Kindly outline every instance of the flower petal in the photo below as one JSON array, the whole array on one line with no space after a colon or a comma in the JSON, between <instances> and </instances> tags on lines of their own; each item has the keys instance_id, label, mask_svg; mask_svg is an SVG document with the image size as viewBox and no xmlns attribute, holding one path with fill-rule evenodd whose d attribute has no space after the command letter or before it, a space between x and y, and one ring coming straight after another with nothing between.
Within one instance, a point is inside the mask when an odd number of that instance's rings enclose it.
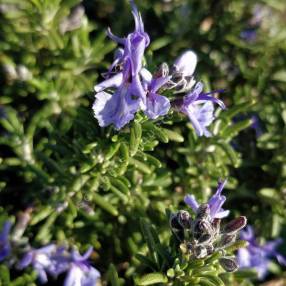
<instances>
[{"instance_id":1,"label":"flower petal","mask_svg":"<svg viewBox=\"0 0 286 286\"><path fill-rule=\"evenodd\" d=\"M198 212L197 211L199 207L199 205L194 196L195 195L186 195L184 198L184 202L189 206L191 207L194 212Z\"/></svg>"},{"instance_id":2,"label":"flower petal","mask_svg":"<svg viewBox=\"0 0 286 286\"><path fill-rule=\"evenodd\" d=\"M214 112L214 107L212 103L211 102L207 102L201 107L196 107L195 110L195 115L201 126L207 127L208 126L213 122L214 118L213 114Z\"/></svg>"},{"instance_id":3,"label":"flower petal","mask_svg":"<svg viewBox=\"0 0 286 286\"><path fill-rule=\"evenodd\" d=\"M95 92L100 92L108 88L115 87L119 87L122 83L123 79L123 75L122 73L118 73L112 77L100 83L95 86L94 87Z\"/></svg>"},{"instance_id":4,"label":"flower petal","mask_svg":"<svg viewBox=\"0 0 286 286\"><path fill-rule=\"evenodd\" d=\"M286 257L280 254L276 254L276 258L281 265L286 266Z\"/></svg>"},{"instance_id":5,"label":"flower petal","mask_svg":"<svg viewBox=\"0 0 286 286\"><path fill-rule=\"evenodd\" d=\"M247 226L244 230L240 232L240 239L245 240L251 243L251 244L255 244L255 236L254 231L252 226Z\"/></svg>"},{"instance_id":6,"label":"flower petal","mask_svg":"<svg viewBox=\"0 0 286 286\"><path fill-rule=\"evenodd\" d=\"M84 274L80 268L76 266L72 266L68 272L64 282L64 286L82 286L81 281L82 278Z\"/></svg>"},{"instance_id":7,"label":"flower petal","mask_svg":"<svg viewBox=\"0 0 286 286\"><path fill-rule=\"evenodd\" d=\"M134 15L135 27L136 32L140 32L143 33L144 31L144 26L140 13L138 11L137 7L134 2L135 1L131 0L130 1L131 6L133 17Z\"/></svg>"},{"instance_id":8,"label":"flower petal","mask_svg":"<svg viewBox=\"0 0 286 286\"><path fill-rule=\"evenodd\" d=\"M224 210L226 211L220 211L215 214L215 218L224 218L228 216L230 212L229 210Z\"/></svg>"},{"instance_id":9,"label":"flower petal","mask_svg":"<svg viewBox=\"0 0 286 286\"><path fill-rule=\"evenodd\" d=\"M200 123L195 114L195 110L193 106L189 105L187 108L183 106L184 107L180 110L187 115L193 126L198 136L203 136L204 134L204 130Z\"/></svg>"},{"instance_id":10,"label":"flower petal","mask_svg":"<svg viewBox=\"0 0 286 286\"><path fill-rule=\"evenodd\" d=\"M146 69L147 68L142 68L140 71L140 75L142 78L144 83L150 84L152 80L152 76L151 72Z\"/></svg>"},{"instance_id":11,"label":"flower petal","mask_svg":"<svg viewBox=\"0 0 286 286\"><path fill-rule=\"evenodd\" d=\"M107 35L114 41L120 44L124 45L125 43L125 38L121 38L117 36L112 33L110 28L108 28L107 31Z\"/></svg>"},{"instance_id":12,"label":"flower petal","mask_svg":"<svg viewBox=\"0 0 286 286\"><path fill-rule=\"evenodd\" d=\"M202 92L203 90L203 84L201 82L197 82L193 90L190 92L185 96L184 97L184 104L187 105L191 104L192 103L196 100L197 100L197 99Z\"/></svg>"},{"instance_id":13,"label":"flower petal","mask_svg":"<svg viewBox=\"0 0 286 286\"><path fill-rule=\"evenodd\" d=\"M171 76L166 76L168 77L161 77L153 79L150 84L150 90L153 92L155 92L163 86L170 80Z\"/></svg>"},{"instance_id":14,"label":"flower petal","mask_svg":"<svg viewBox=\"0 0 286 286\"><path fill-rule=\"evenodd\" d=\"M94 115L98 121L101 127L105 127L113 123L113 119L112 114L113 116L115 112L118 105L119 97L114 94L113 96L110 94L103 91L98 93L95 96L96 99L92 107L94 112Z\"/></svg>"},{"instance_id":15,"label":"flower petal","mask_svg":"<svg viewBox=\"0 0 286 286\"><path fill-rule=\"evenodd\" d=\"M138 74L142 68L142 64L146 43L145 37L143 36L139 33L135 33L128 35L126 49L127 49L126 54L130 55L132 66L132 76L134 76Z\"/></svg>"},{"instance_id":16,"label":"flower petal","mask_svg":"<svg viewBox=\"0 0 286 286\"><path fill-rule=\"evenodd\" d=\"M82 278L81 281L81 286L96 286L99 278L100 278L100 274L98 270L92 267L89 267L89 269Z\"/></svg>"},{"instance_id":17,"label":"flower petal","mask_svg":"<svg viewBox=\"0 0 286 286\"><path fill-rule=\"evenodd\" d=\"M240 248L237 253L237 260L240 267L251 267L251 255L247 248Z\"/></svg>"},{"instance_id":18,"label":"flower petal","mask_svg":"<svg viewBox=\"0 0 286 286\"><path fill-rule=\"evenodd\" d=\"M226 107L224 103L222 103L224 102L214 97L209 96L205 94L200 94L197 99L198 100L206 101L210 101L219 105L222 109L226 109Z\"/></svg>"},{"instance_id":19,"label":"flower petal","mask_svg":"<svg viewBox=\"0 0 286 286\"><path fill-rule=\"evenodd\" d=\"M25 268L32 263L33 256L33 252L31 251L27 253L26 253L22 259L21 259L17 265L17 268L20 269L20 270Z\"/></svg>"},{"instance_id":20,"label":"flower petal","mask_svg":"<svg viewBox=\"0 0 286 286\"><path fill-rule=\"evenodd\" d=\"M150 119L155 119L159 117L167 114L170 108L170 101L164 96L158 94L152 93L151 92L147 98L146 109L144 112Z\"/></svg>"},{"instance_id":21,"label":"flower petal","mask_svg":"<svg viewBox=\"0 0 286 286\"><path fill-rule=\"evenodd\" d=\"M221 193L224 187L227 182L227 180L225 180L223 181L218 183L218 185L216 193L209 199L208 204L210 206L211 216L214 218L222 218L223 216L228 214L226 210L225 212L222 208L222 204L223 205L226 199L226 197L221 195Z\"/></svg>"},{"instance_id":22,"label":"flower petal","mask_svg":"<svg viewBox=\"0 0 286 286\"><path fill-rule=\"evenodd\" d=\"M146 108L146 92L143 87L138 74L132 78L132 82L130 88L130 94L135 97L139 99L140 99L140 108L143 110L147 109Z\"/></svg>"}]
</instances>

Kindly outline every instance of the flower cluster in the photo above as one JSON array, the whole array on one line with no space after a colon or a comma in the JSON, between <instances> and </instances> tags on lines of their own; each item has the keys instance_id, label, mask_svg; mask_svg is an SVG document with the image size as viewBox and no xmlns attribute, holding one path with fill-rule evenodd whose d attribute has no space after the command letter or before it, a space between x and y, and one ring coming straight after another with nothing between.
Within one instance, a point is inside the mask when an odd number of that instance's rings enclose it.
<instances>
[{"instance_id":1,"label":"flower cluster","mask_svg":"<svg viewBox=\"0 0 286 286\"><path fill-rule=\"evenodd\" d=\"M48 275L57 278L61 273L68 272L65 279L64 286L82 285L87 286L92 286L97 285L98 280L100 276L98 270L93 267L88 263L88 259L92 252L92 248L89 248L84 255L80 255L77 250L73 250L70 252L64 247L59 247L53 244L37 249L32 249L26 253L18 265L18 268L21 269L25 268L31 265L37 273L39 279L41 283L46 283L48 280Z\"/></svg>"},{"instance_id":2,"label":"flower cluster","mask_svg":"<svg viewBox=\"0 0 286 286\"><path fill-rule=\"evenodd\" d=\"M51 244L38 249L30 249L18 263L17 268L20 270L30 266L35 270L41 283L46 283L48 280L48 275L56 278L61 274L67 272L66 278L63 286L72 286L76 285L81 286L96 286L101 274L97 270L89 264L88 259L92 253L93 249L89 248L83 256L76 250L68 251L67 247L60 247L55 244ZM12 224L10 221L6 221L3 226L0 236L0 262L1 262L8 258L11 254L10 232ZM15 239L15 234L16 226L12 235ZM13 247L16 247L16 243ZM15 243L14 239L12 242Z\"/></svg>"},{"instance_id":3,"label":"flower cluster","mask_svg":"<svg viewBox=\"0 0 286 286\"><path fill-rule=\"evenodd\" d=\"M240 235L242 239L249 243L247 248L243 248L239 249L237 257L240 268L255 268L258 274L258 279L264 279L268 272L270 261L271 263L271 258L275 257L281 265L286 266L286 258L279 253L276 249L282 243L282 239L278 239L268 242L263 245L259 244L255 236L253 228L249 225L246 230L242 231Z\"/></svg>"},{"instance_id":4,"label":"flower cluster","mask_svg":"<svg viewBox=\"0 0 286 286\"><path fill-rule=\"evenodd\" d=\"M208 93L203 93L203 84L200 82L196 82L193 75L197 64L197 57L195 53L189 50L183 53L179 58L175 60L171 68L164 62L153 75L143 64L144 53L150 42L149 35L145 32L142 18L133 1L130 1L135 22L135 30L124 38L117 37L108 29L108 36L117 43L124 47L118 49L115 53L115 58L108 71L104 74L105 80L94 87L96 93L93 107L94 115L98 121L100 126L104 127L112 124L118 130L122 128L134 119L136 112L141 111L150 119L154 119L167 114L171 108L188 116L196 132L200 136L211 136L211 134L207 129L214 119L214 103L218 104L221 108L225 108L223 102L210 95L214 93L221 92L221 90ZM163 95L161 95L165 90L172 94L171 98Z\"/></svg>"},{"instance_id":5,"label":"flower cluster","mask_svg":"<svg viewBox=\"0 0 286 286\"><path fill-rule=\"evenodd\" d=\"M220 251L222 255L219 261L221 265L226 271L231 272L237 270L238 266L236 260L232 257L227 256L225 249L231 246L236 242L239 231L246 226L247 221L245 216L239 217L231 221L222 227L221 226L221 219L228 215L229 211L222 210L222 206L226 199L221 193L226 181L219 183L217 191L210 199L207 203L199 205L193 196L189 195L185 197L185 202L191 207L195 214L193 219L189 213L189 212L181 210L171 215L170 222L171 229L180 242L183 248L185 248L191 259L201 259Z\"/></svg>"}]
</instances>

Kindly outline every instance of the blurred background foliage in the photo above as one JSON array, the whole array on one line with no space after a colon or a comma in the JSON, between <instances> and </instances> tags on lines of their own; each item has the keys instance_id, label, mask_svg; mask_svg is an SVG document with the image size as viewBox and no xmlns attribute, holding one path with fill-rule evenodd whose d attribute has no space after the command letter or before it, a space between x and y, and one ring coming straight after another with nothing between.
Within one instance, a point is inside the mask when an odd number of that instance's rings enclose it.
<instances>
[{"instance_id":1,"label":"blurred background foliage","mask_svg":"<svg viewBox=\"0 0 286 286\"><path fill-rule=\"evenodd\" d=\"M0 0L0 82L1 86L0 107L0 196L2 221L8 216L13 220L24 212L30 214L30 221L24 235L35 248L53 241L75 245L84 251L90 244L94 246L93 262L103 275L103 285L110 277L110 263L114 264L124 285L133 285L133 277L145 271L134 255L146 252L138 220L143 218L155 225L162 241L168 241L169 231L164 209L183 207L183 195L193 193L201 201L206 200L220 177L229 179L225 192L228 198L225 209L232 209L232 215L241 214L248 216L249 224L254 225L259 236L266 240L285 236L286 200L286 31L285 26L286 4L280 0L258 1L229 0L225 1L197 0L152 0L136 1L144 19L146 31L150 34L151 44L147 51L146 60L153 70L162 62L171 63L184 50L192 48L200 57L195 77L204 82L207 90L226 89L221 96L228 107L227 111L217 113L217 118L211 129L214 134L213 138L198 138L186 119L175 114L166 118L151 122L139 114L131 125L118 133L111 128L101 129L92 114L93 87L112 60L115 45L105 35L106 27L110 26L115 34L123 35L132 30L133 24L128 1L118 0L22 0ZM33 275L12 271L9 279L16 285L30 285L34 279ZM268 280L285 275L278 266L273 264ZM8 271L3 268L0 272L2 277ZM236 281L237 285L249 285Z\"/></svg>"}]
</instances>

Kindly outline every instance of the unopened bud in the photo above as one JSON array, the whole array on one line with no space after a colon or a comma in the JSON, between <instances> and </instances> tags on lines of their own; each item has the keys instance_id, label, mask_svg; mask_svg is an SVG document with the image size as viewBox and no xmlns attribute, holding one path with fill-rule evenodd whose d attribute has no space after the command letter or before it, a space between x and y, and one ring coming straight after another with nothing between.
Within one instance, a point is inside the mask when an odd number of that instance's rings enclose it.
<instances>
[{"instance_id":1,"label":"unopened bud","mask_svg":"<svg viewBox=\"0 0 286 286\"><path fill-rule=\"evenodd\" d=\"M174 70L181 73L185 76L192 76L195 70L197 63L197 58L196 54L192 51L191 52L190 50L185 52L175 60L174 65Z\"/></svg>"},{"instance_id":2,"label":"unopened bud","mask_svg":"<svg viewBox=\"0 0 286 286\"><path fill-rule=\"evenodd\" d=\"M221 239L220 244L221 248L222 246L223 248L228 246L235 242L236 238L236 234L224 234Z\"/></svg>"},{"instance_id":3,"label":"unopened bud","mask_svg":"<svg viewBox=\"0 0 286 286\"><path fill-rule=\"evenodd\" d=\"M190 214L186 211L185 211L182 210L177 213L177 218L179 223L183 228L190 229L192 224L192 220Z\"/></svg>"},{"instance_id":4,"label":"unopened bud","mask_svg":"<svg viewBox=\"0 0 286 286\"><path fill-rule=\"evenodd\" d=\"M223 257L219 259L219 262L222 267L228 272L233 272L237 270L238 269L238 265L236 261L233 258Z\"/></svg>"},{"instance_id":5,"label":"unopened bud","mask_svg":"<svg viewBox=\"0 0 286 286\"><path fill-rule=\"evenodd\" d=\"M237 232L246 226L247 222L247 220L245 216L241 216L233 220L227 224L225 226L223 232L228 234L232 234Z\"/></svg>"}]
</instances>

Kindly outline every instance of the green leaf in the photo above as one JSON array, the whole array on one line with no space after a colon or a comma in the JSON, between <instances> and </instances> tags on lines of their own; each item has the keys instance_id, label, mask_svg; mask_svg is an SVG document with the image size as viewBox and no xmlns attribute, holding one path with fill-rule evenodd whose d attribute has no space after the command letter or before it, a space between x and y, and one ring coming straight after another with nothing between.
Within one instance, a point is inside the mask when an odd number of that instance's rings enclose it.
<instances>
[{"instance_id":1,"label":"green leaf","mask_svg":"<svg viewBox=\"0 0 286 286\"><path fill-rule=\"evenodd\" d=\"M158 258L156 252L156 244L159 244L160 242L158 237L157 234L154 234L154 231L151 230L152 226L147 222L143 219L140 219L140 225L141 229L144 239L146 242L150 253L155 263L158 265Z\"/></svg>"},{"instance_id":2,"label":"green leaf","mask_svg":"<svg viewBox=\"0 0 286 286\"><path fill-rule=\"evenodd\" d=\"M133 158L130 158L130 164L134 165L137 169L146 174L150 174L152 173L152 169L150 168L151 167L142 162Z\"/></svg>"},{"instance_id":3,"label":"green leaf","mask_svg":"<svg viewBox=\"0 0 286 286\"><path fill-rule=\"evenodd\" d=\"M204 260L200 259L192 259L189 264L189 267L194 269L200 267L204 266L205 262Z\"/></svg>"},{"instance_id":4,"label":"green leaf","mask_svg":"<svg viewBox=\"0 0 286 286\"><path fill-rule=\"evenodd\" d=\"M151 285L161 283L166 283L168 282L168 278L164 275L160 273L150 273L145 275L140 278L135 279L136 286L137 285L142 286L147 285Z\"/></svg>"},{"instance_id":5,"label":"green leaf","mask_svg":"<svg viewBox=\"0 0 286 286\"><path fill-rule=\"evenodd\" d=\"M36 241L44 243L48 243L51 238L52 234L51 228L59 214L60 213L55 212L53 213L52 213L42 227L40 228L38 233L35 238Z\"/></svg>"},{"instance_id":6,"label":"green leaf","mask_svg":"<svg viewBox=\"0 0 286 286\"><path fill-rule=\"evenodd\" d=\"M54 212L53 208L50 206L43 206L39 212L33 215L31 220L29 224L31 225L35 225L46 218L53 212Z\"/></svg>"},{"instance_id":7,"label":"green leaf","mask_svg":"<svg viewBox=\"0 0 286 286\"><path fill-rule=\"evenodd\" d=\"M256 279L258 274L257 275L257 271L254 269L242 269L244 270L239 270L233 273L234 277L237 279Z\"/></svg>"},{"instance_id":8,"label":"green leaf","mask_svg":"<svg viewBox=\"0 0 286 286\"><path fill-rule=\"evenodd\" d=\"M172 38L168 36L163 36L165 37L160 37L159 39L153 40L149 48L150 51L155 51L164 47L170 43L171 41L172 43Z\"/></svg>"},{"instance_id":9,"label":"green leaf","mask_svg":"<svg viewBox=\"0 0 286 286\"><path fill-rule=\"evenodd\" d=\"M238 167L240 163L240 159L237 152L232 148L232 146L225 142L220 141L218 142L214 142L214 144L218 146L223 150L233 166L236 167Z\"/></svg>"},{"instance_id":10,"label":"green leaf","mask_svg":"<svg viewBox=\"0 0 286 286\"><path fill-rule=\"evenodd\" d=\"M215 285L218 286L225 286L224 282L216 275L209 275L207 274L203 276Z\"/></svg>"},{"instance_id":11,"label":"green leaf","mask_svg":"<svg viewBox=\"0 0 286 286\"><path fill-rule=\"evenodd\" d=\"M244 240L238 240L236 241L231 245L225 248L224 250L228 252L233 252L241 248L244 248L248 246L248 242Z\"/></svg>"},{"instance_id":12,"label":"green leaf","mask_svg":"<svg viewBox=\"0 0 286 286\"><path fill-rule=\"evenodd\" d=\"M165 131L167 130L156 126L154 126L154 131L156 136L160 141L164 143L168 143L169 142L169 138L167 132Z\"/></svg>"},{"instance_id":13,"label":"green leaf","mask_svg":"<svg viewBox=\"0 0 286 286\"><path fill-rule=\"evenodd\" d=\"M213 254L205 260L205 264L207 265L210 264L219 259L222 255L220 252L217 252Z\"/></svg>"},{"instance_id":14,"label":"green leaf","mask_svg":"<svg viewBox=\"0 0 286 286\"><path fill-rule=\"evenodd\" d=\"M166 133L169 139L169 140L181 143L182 142L184 142L184 137L180 134L179 133L169 129L165 129L164 127L164 130Z\"/></svg>"},{"instance_id":15,"label":"green leaf","mask_svg":"<svg viewBox=\"0 0 286 286\"><path fill-rule=\"evenodd\" d=\"M111 144L109 148L108 149L107 154L106 152L105 158L106 160L110 160L118 151L121 145L121 144L122 143L118 142L114 144Z\"/></svg>"},{"instance_id":16,"label":"green leaf","mask_svg":"<svg viewBox=\"0 0 286 286\"><path fill-rule=\"evenodd\" d=\"M172 257L170 253L167 248L162 245L163 244L158 243L154 245L156 246L155 247L156 251L160 257L161 257L163 262L168 264L166 265L170 267L172 265L173 261Z\"/></svg>"},{"instance_id":17,"label":"green leaf","mask_svg":"<svg viewBox=\"0 0 286 286\"><path fill-rule=\"evenodd\" d=\"M143 154L145 155L145 159L149 164L153 165L157 168L161 168L162 166L161 162L155 157L149 154Z\"/></svg>"},{"instance_id":18,"label":"green leaf","mask_svg":"<svg viewBox=\"0 0 286 286\"><path fill-rule=\"evenodd\" d=\"M9 286L10 284L10 272L7 266L3 264L1 265L0 266L0 285L3 286L1 285L5 286Z\"/></svg>"},{"instance_id":19,"label":"green leaf","mask_svg":"<svg viewBox=\"0 0 286 286\"><path fill-rule=\"evenodd\" d=\"M112 185L116 187L119 190L125 194L128 195L130 192L128 188L122 181L117 178L111 177L109 177L109 179Z\"/></svg>"},{"instance_id":20,"label":"green leaf","mask_svg":"<svg viewBox=\"0 0 286 286\"><path fill-rule=\"evenodd\" d=\"M110 281L112 286L120 286L120 284L118 274L116 269L114 265L112 264L111 264L108 269L108 274L107 274L109 282Z\"/></svg>"},{"instance_id":21,"label":"green leaf","mask_svg":"<svg viewBox=\"0 0 286 286\"><path fill-rule=\"evenodd\" d=\"M197 268L193 270L192 271L192 276L204 276L208 274L210 275L214 273L216 273L216 269L212 268L214 267L210 265L206 265L205 263L205 266Z\"/></svg>"},{"instance_id":22,"label":"green leaf","mask_svg":"<svg viewBox=\"0 0 286 286\"><path fill-rule=\"evenodd\" d=\"M251 126L253 123L252 119L247 119L239 122L231 125L232 126L229 126L223 130L222 129L221 136L227 139L230 139L237 135L239 132Z\"/></svg>"},{"instance_id":23,"label":"green leaf","mask_svg":"<svg viewBox=\"0 0 286 286\"><path fill-rule=\"evenodd\" d=\"M103 197L96 193L93 193L93 201L102 208L108 212L112 215L114 216L118 216L118 211L109 203L111 202L106 201Z\"/></svg>"},{"instance_id":24,"label":"green leaf","mask_svg":"<svg viewBox=\"0 0 286 286\"><path fill-rule=\"evenodd\" d=\"M139 254L137 254L135 255L136 259L137 259L147 267L148 267L153 270L155 271L157 269L157 265L153 262L155 261L153 261L145 255Z\"/></svg>"},{"instance_id":25,"label":"green leaf","mask_svg":"<svg viewBox=\"0 0 286 286\"><path fill-rule=\"evenodd\" d=\"M264 188L259 190L259 195L265 199L267 203L276 203L280 201L280 197L277 190L276 190L272 188Z\"/></svg>"},{"instance_id":26,"label":"green leaf","mask_svg":"<svg viewBox=\"0 0 286 286\"><path fill-rule=\"evenodd\" d=\"M118 171L119 175L123 175L126 171L127 168L129 164L129 151L128 147L125 143L121 143L120 148L120 167Z\"/></svg>"},{"instance_id":27,"label":"green leaf","mask_svg":"<svg viewBox=\"0 0 286 286\"><path fill-rule=\"evenodd\" d=\"M242 103L236 105L225 111L220 114L220 119L227 119L227 121L229 121L236 115L242 112L244 112L248 111L249 108L255 104L255 101L250 101Z\"/></svg>"},{"instance_id":28,"label":"green leaf","mask_svg":"<svg viewBox=\"0 0 286 286\"><path fill-rule=\"evenodd\" d=\"M136 154L141 141L142 131L141 124L135 121L134 121L130 130L130 155L133 156Z\"/></svg>"},{"instance_id":29,"label":"green leaf","mask_svg":"<svg viewBox=\"0 0 286 286\"><path fill-rule=\"evenodd\" d=\"M217 286L217 284L215 284L207 278L201 277L199 283L199 285L204 286Z\"/></svg>"},{"instance_id":30,"label":"green leaf","mask_svg":"<svg viewBox=\"0 0 286 286\"><path fill-rule=\"evenodd\" d=\"M109 190L111 191L117 196L125 203L128 201L128 197L119 189L111 184Z\"/></svg>"}]
</instances>

